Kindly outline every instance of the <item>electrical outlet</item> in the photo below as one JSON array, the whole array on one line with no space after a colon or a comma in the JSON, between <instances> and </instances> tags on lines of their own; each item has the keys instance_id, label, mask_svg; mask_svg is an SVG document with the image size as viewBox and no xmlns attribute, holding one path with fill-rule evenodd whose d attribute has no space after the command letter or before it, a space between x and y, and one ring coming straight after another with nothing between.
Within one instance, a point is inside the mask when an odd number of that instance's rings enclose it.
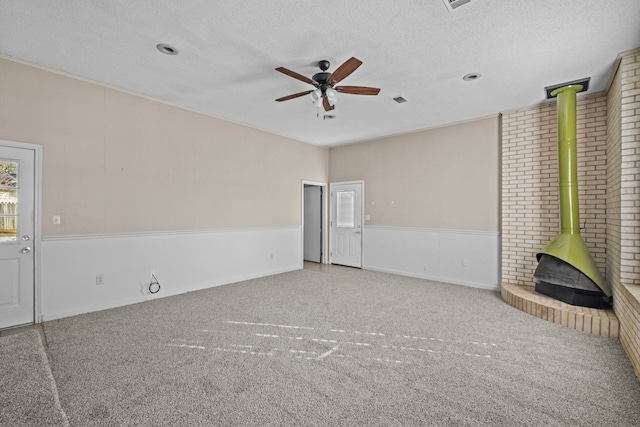
<instances>
[{"instance_id":1,"label":"electrical outlet","mask_svg":"<svg viewBox=\"0 0 640 427\"><path fill-rule=\"evenodd\" d=\"M96 285L104 285L104 275L105 274L101 273L97 275L96 276Z\"/></svg>"}]
</instances>

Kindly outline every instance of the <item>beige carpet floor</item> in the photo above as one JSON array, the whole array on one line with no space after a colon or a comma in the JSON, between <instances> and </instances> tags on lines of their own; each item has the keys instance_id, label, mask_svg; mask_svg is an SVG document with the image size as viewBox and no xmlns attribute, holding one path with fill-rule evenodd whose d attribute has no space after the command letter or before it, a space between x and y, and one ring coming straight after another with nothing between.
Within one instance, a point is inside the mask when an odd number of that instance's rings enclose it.
<instances>
[{"instance_id":1,"label":"beige carpet floor","mask_svg":"<svg viewBox=\"0 0 640 427\"><path fill-rule=\"evenodd\" d=\"M41 340L40 334L35 329L17 334L0 337L0 426L14 427L41 426L61 427L69 425L65 414L60 405L57 390Z\"/></svg>"},{"instance_id":2,"label":"beige carpet floor","mask_svg":"<svg viewBox=\"0 0 640 427\"><path fill-rule=\"evenodd\" d=\"M62 404L72 426L514 426L638 426L640 418L640 385L618 341L576 331L527 315L504 303L495 292L367 271L338 275L303 270L45 323L50 361Z\"/></svg>"}]
</instances>

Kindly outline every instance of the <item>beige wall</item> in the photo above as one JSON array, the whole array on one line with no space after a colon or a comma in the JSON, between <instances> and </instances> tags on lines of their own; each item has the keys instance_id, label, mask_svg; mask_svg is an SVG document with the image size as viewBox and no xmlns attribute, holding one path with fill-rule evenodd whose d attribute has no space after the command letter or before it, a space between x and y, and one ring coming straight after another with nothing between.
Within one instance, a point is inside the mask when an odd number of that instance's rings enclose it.
<instances>
[{"instance_id":1,"label":"beige wall","mask_svg":"<svg viewBox=\"0 0 640 427\"><path fill-rule=\"evenodd\" d=\"M0 139L38 144L44 146L43 187L43 235L57 235L200 229L227 227L301 225L301 179L328 181L328 150L137 96L5 59L0 59ZM52 215L62 216L62 226L52 226Z\"/></svg>"},{"instance_id":2,"label":"beige wall","mask_svg":"<svg viewBox=\"0 0 640 427\"><path fill-rule=\"evenodd\" d=\"M365 214L372 217L365 225L445 229L492 231L499 231L499 123L498 116L424 131L329 149L330 182L357 180L365 180Z\"/></svg>"}]
</instances>

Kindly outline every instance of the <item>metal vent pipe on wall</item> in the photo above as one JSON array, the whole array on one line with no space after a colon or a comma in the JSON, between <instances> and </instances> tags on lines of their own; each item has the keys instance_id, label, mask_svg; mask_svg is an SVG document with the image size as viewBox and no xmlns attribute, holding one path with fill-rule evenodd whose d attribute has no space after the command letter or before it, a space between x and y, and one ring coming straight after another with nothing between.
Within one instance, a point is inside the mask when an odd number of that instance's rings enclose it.
<instances>
[{"instance_id":1,"label":"metal vent pipe on wall","mask_svg":"<svg viewBox=\"0 0 640 427\"><path fill-rule=\"evenodd\" d=\"M584 84L577 84L573 82L562 85L549 92L551 97L557 96L559 190L561 231L559 235L540 252L536 256L539 262L534 274L535 288L537 292L547 295L570 304L599 308L609 306L611 299L611 290L598 269L580 234L580 227L577 172L576 113L576 94L586 88Z\"/></svg>"}]
</instances>

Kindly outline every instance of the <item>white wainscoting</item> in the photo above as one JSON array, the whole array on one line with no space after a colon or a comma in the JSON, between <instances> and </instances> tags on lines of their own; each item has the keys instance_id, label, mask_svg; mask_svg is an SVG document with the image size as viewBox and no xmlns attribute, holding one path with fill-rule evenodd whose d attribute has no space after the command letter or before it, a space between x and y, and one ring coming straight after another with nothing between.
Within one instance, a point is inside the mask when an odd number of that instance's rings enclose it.
<instances>
[{"instance_id":1,"label":"white wainscoting","mask_svg":"<svg viewBox=\"0 0 640 427\"><path fill-rule=\"evenodd\" d=\"M229 229L176 232L139 233L116 235L94 235L47 237L42 239L41 262L41 320L50 320L139 302L259 277L300 269L302 265L301 252L301 226L286 227ZM154 271L162 290L153 295L148 292L151 271ZM104 284L96 285L97 274L104 274Z\"/></svg>"},{"instance_id":2,"label":"white wainscoting","mask_svg":"<svg viewBox=\"0 0 640 427\"><path fill-rule=\"evenodd\" d=\"M492 290L499 290L500 264L500 232L425 229L375 226L366 226L364 230L364 269L416 277Z\"/></svg>"}]
</instances>

